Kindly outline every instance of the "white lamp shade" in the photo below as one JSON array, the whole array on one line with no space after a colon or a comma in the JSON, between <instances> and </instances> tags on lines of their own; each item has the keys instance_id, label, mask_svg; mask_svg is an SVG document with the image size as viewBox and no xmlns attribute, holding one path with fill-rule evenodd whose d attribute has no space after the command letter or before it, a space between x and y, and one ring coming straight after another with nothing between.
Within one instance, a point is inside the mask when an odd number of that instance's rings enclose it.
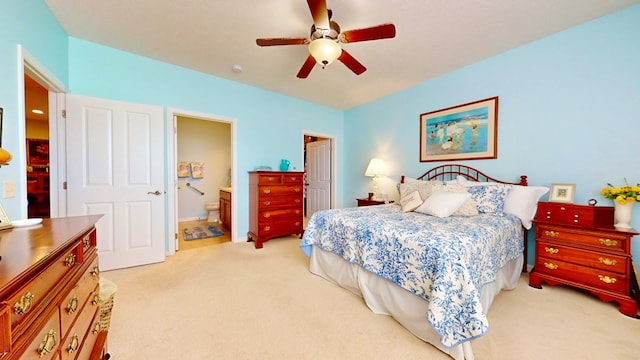
<instances>
[{"instance_id":1,"label":"white lamp shade","mask_svg":"<svg viewBox=\"0 0 640 360\"><path fill-rule=\"evenodd\" d=\"M330 64L338 58L341 54L342 50L339 44L334 40L329 39L325 38L321 38L312 41L309 45L309 51L316 61L316 62L322 66L325 66Z\"/></svg>"},{"instance_id":2,"label":"white lamp shade","mask_svg":"<svg viewBox=\"0 0 640 360\"><path fill-rule=\"evenodd\" d=\"M386 168L385 164L383 160L378 158L372 158L365 172L365 176L374 176L385 175L386 173Z\"/></svg>"}]
</instances>

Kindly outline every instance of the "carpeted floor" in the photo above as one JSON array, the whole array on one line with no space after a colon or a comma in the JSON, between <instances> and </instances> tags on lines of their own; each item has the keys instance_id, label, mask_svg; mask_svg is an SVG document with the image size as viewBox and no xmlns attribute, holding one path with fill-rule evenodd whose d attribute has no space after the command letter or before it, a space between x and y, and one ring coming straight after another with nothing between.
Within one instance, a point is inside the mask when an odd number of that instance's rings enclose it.
<instances>
[{"instance_id":1,"label":"carpeted floor","mask_svg":"<svg viewBox=\"0 0 640 360\"><path fill-rule=\"evenodd\" d=\"M108 341L112 358L121 360L158 359L417 359L443 360L450 358L414 336L389 317L372 313L360 298L310 273L308 260L300 250L298 238L291 237L271 240L257 251L252 243L227 243L200 248L196 251L181 251L168 258L164 263L106 272L100 275L118 284ZM489 311L490 332L472 342L477 360L597 359L638 360L640 352L640 321L620 314L615 305L604 303L589 294L566 287L543 286L542 290L528 287L528 274L523 274L517 289L500 293Z\"/></svg>"}]
</instances>

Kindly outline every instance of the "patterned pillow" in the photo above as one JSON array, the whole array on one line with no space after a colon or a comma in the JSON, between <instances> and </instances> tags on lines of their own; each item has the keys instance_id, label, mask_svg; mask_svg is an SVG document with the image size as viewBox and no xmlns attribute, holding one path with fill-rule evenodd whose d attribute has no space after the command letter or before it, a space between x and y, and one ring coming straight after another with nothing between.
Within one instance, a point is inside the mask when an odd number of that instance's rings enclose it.
<instances>
[{"instance_id":1,"label":"patterned pillow","mask_svg":"<svg viewBox=\"0 0 640 360\"><path fill-rule=\"evenodd\" d=\"M423 203L423 201L418 190L415 190L409 194L404 197L400 199L400 203L402 210L402 212L410 212L414 210Z\"/></svg>"},{"instance_id":2,"label":"patterned pillow","mask_svg":"<svg viewBox=\"0 0 640 360\"><path fill-rule=\"evenodd\" d=\"M491 184L493 185L481 186L475 186L467 187L467 191L471 194L472 199L476 202L478 213L485 213L502 214L503 212L505 199L511 188L511 185L503 184L497 184L499 185Z\"/></svg>"}]
</instances>

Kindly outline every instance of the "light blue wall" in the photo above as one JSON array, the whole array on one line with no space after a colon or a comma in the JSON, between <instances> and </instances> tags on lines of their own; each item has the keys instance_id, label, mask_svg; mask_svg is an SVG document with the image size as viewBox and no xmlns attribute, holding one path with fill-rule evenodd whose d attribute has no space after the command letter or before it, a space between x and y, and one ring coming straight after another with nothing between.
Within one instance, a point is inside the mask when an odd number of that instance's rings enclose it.
<instances>
[{"instance_id":1,"label":"light blue wall","mask_svg":"<svg viewBox=\"0 0 640 360\"><path fill-rule=\"evenodd\" d=\"M19 180L25 176L25 168L21 166L21 160L26 167L26 161L18 155L24 151L24 120L20 118L22 110L19 105L19 94L23 91L19 83L21 82L22 64L18 62L18 45L20 45L49 70L59 80L66 84L67 78L67 36L49 10L42 1L9 0L3 1L0 12L0 106L4 109L3 124L2 147L13 155L10 165L0 168L0 187L7 181L15 181L17 192L26 193L25 185ZM2 198L1 203L10 219L19 219L26 210L23 199L19 197Z\"/></svg>"},{"instance_id":2,"label":"light blue wall","mask_svg":"<svg viewBox=\"0 0 640 360\"><path fill-rule=\"evenodd\" d=\"M343 136L343 112L279 94L201 73L75 38L69 37L69 85L71 93L88 96L163 106L237 119L237 176L236 203L238 214L238 232L244 236L248 229L248 172L259 165L268 165L277 170L281 158L288 158L296 168L302 169L303 130L337 136L338 147L342 148ZM337 197L341 197L341 184L338 178ZM341 170L342 159L339 155L338 166Z\"/></svg>"},{"instance_id":3,"label":"light blue wall","mask_svg":"<svg viewBox=\"0 0 640 360\"><path fill-rule=\"evenodd\" d=\"M363 170L345 173L345 197L354 197L367 193L370 182L363 175L368 159L375 156L387 159L392 171L384 184L386 191L395 195L394 185L401 175L416 177L439 163L419 163L419 114L494 96L499 96L498 158L494 160L480 160L463 162L496 177L516 181L521 174L528 175L530 185L548 185L552 183L576 183L575 203L584 204L591 198L597 199L601 205L612 205L611 201L601 197L598 191L608 183L622 185L625 177L630 183L640 182L640 15L639 4L447 74L371 103L347 111L345 115L345 137L347 141L344 161L346 167ZM640 205L635 204L632 225L640 230ZM640 259L640 237L636 237L632 245L633 258Z\"/></svg>"}]
</instances>

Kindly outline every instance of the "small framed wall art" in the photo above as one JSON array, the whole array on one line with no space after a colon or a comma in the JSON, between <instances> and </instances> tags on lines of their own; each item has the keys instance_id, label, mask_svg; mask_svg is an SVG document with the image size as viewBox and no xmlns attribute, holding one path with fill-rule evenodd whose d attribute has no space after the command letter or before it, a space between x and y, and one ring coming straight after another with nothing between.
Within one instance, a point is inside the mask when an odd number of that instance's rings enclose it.
<instances>
[{"instance_id":1,"label":"small framed wall art","mask_svg":"<svg viewBox=\"0 0 640 360\"><path fill-rule=\"evenodd\" d=\"M570 203L574 203L575 190L576 184L565 184L553 183L550 190L549 201L551 202Z\"/></svg>"}]
</instances>

